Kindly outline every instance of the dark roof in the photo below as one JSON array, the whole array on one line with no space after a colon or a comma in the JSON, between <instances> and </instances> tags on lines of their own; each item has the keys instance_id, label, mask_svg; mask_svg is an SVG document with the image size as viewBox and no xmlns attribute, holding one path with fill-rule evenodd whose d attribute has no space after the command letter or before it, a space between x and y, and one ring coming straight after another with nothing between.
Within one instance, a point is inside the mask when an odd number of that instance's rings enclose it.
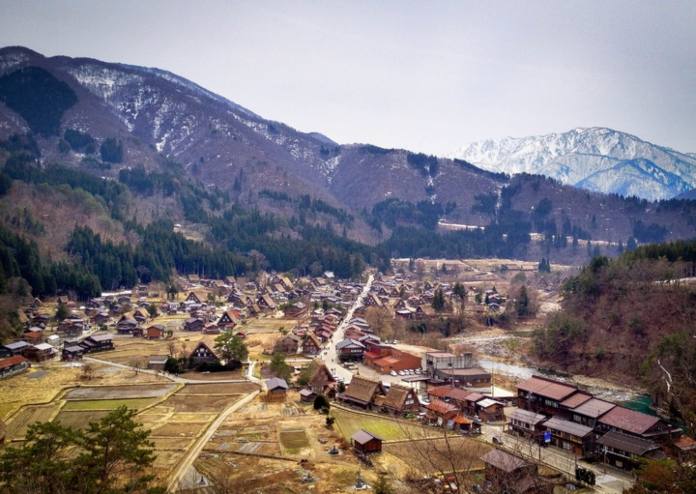
<instances>
[{"instance_id":1,"label":"dark roof","mask_svg":"<svg viewBox=\"0 0 696 494\"><path fill-rule=\"evenodd\" d=\"M410 388L399 385L392 385L382 399L380 405L389 407L399 411L403 409L407 396L414 391Z\"/></svg>"},{"instance_id":2,"label":"dark roof","mask_svg":"<svg viewBox=\"0 0 696 494\"><path fill-rule=\"evenodd\" d=\"M450 385L446 385L444 386L439 386L427 389L427 395L434 396L440 398L447 398L460 401L464 401L468 395L473 394L466 390L461 388L457 388Z\"/></svg>"},{"instance_id":3,"label":"dark roof","mask_svg":"<svg viewBox=\"0 0 696 494\"><path fill-rule=\"evenodd\" d=\"M546 416L522 409L515 409L510 416L510 418L520 421L524 423L535 425L545 420Z\"/></svg>"},{"instance_id":4,"label":"dark roof","mask_svg":"<svg viewBox=\"0 0 696 494\"><path fill-rule=\"evenodd\" d=\"M525 460L519 457L498 449L493 449L480 458L483 462L507 473L511 473L530 464L525 461Z\"/></svg>"},{"instance_id":5,"label":"dark roof","mask_svg":"<svg viewBox=\"0 0 696 494\"><path fill-rule=\"evenodd\" d=\"M490 375L490 372L480 368L463 368L461 369L438 369L438 373L439 372L446 375L459 377L476 376L485 376Z\"/></svg>"},{"instance_id":6,"label":"dark roof","mask_svg":"<svg viewBox=\"0 0 696 494\"><path fill-rule=\"evenodd\" d=\"M592 418L597 418L610 410L616 406L615 404L596 398L592 398L579 406L573 409L573 413L580 414Z\"/></svg>"},{"instance_id":7,"label":"dark roof","mask_svg":"<svg viewBox=\"0 0 696 494\"><path fill-rule=\"evenodd\" d=\"M336 344L336 349L339 350L349 346L355 346L363 349L366 347L361 342L351 339L345 339Z\"/></svg>"},{"instance_id":8,"label":"dark roof","mask_svg":"<svg viewBox=\"0 0 696 494\"><path fill-rule=\"evenodd\" d=\"M609 431L597 441L601 445L612 448L631 453L636 455L641 456L648 452L660 448L657 444L652 441L625 434L617 431Z\"/></svg>"},{"instance_id":9,"label":"dark roof","mask_svg":"<svg viewBox=\"0 0 696 494\"><path fill-rule=\"evenodd\" d=\"M63 350L64 352L73 353L79 353L84 352L84 347L83 347L76 345L73 345L69 346L64 346Z\"/></svg>"},{"instance_id":10,"label":"dark roof","mask_svg":"<svg viewBox=\"0 0 696 494\"><path fill-rule=\"evenodd\" d=\"M618 406L616 406L598 420L603 424L636 434L643 434L659 422L660 418Z\"/></svg>"},{"instance_id":11,"label":"dark roof","mask_svg":"<svg viewBox=\"0 0 696 494\"><path fill-rule=\"evenodd\" d=\"M543 426L549 429L566 433L576 437L583 438L593 432L593 428L574 422L569 421L554 417L543 423Z\"/></svg>"},{"instance_id":12,"label":"dark roof","mask_svg":"<svg viewBox=\"0 0 696 494\"><path fill-rule=\"evenodd\" d=\"M567 398L572 394L576 392L577 388L571 385L538 376L534 376L517 385L518 389L533 393L537 395L559 401Z\"/></svg>"},{"instance_id":13,"label":"dark roof","mask_svg":"<svg viewBox=\"0 0 696 494\"><path fill-rule=\"evenodd\" d=\"M111 341L112 340L112 336L108 334L94 334L89 337L92 341L99 342Z\"/></svg>"}]
</instances>

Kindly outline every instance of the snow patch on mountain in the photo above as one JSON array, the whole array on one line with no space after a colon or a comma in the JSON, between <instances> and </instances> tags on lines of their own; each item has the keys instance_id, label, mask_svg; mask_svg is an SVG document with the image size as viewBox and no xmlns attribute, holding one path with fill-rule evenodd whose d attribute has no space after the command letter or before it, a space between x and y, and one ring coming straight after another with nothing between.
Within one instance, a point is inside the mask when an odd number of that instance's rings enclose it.
<instances>
[{"instance_id":1,"label":"snow patch on mountain","mask_svg":"<svg viewBox=\"0 0 696 494\"><path fill-rule=\"evenodd\" d=\"M642 198L666 198L673 197L683 192L684 183L691 187L696 186L696 157L645 141L633 135L607 128L593 127L589 128L576 128L567 132L520 138L505 137L501 139L476 142L461 148L453 153L452 157L463 159L487 170L514 174L525 173L546 175L564 183L611 193L636 195ZM616 166L625 160L646 160L628 167L626 163ZM621 181L615 174L626 173L626 181ZM650 162L653 166L646 167L644 162Z\"/></svg>"}]
</instances>

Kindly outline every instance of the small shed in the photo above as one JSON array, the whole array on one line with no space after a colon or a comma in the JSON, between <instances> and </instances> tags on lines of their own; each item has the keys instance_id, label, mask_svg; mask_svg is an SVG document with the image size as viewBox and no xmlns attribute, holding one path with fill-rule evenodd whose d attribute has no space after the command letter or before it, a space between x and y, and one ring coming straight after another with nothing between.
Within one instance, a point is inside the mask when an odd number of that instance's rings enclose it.
<instances>
[{"instance_id":1,"label":"small shed","mask_svg":"<svg viewBox=\"0 0 696 494\"><path fill-rule=\"evenodd\" d=\"M351 441L354 451L359 454L364 455L381 452L382 448L382 439L364 430L359 430L351 436Z\"/></svg>"},{"instance_id":2,"label":"small shed","mask_svg":"<svg viewBox=\"0 0 696 494\"><path fill-rule=\"evenodd\" d=\"M317 396L315 392L311 389L303 389L299 392L301 401L306 402L313 402L316 396Z\"/></svg>"},{"instance_id":3,"label":"small shed","mask_svg":"<svg viewBox=\"0 0 696 494\"><path fill-rule=\"evenodd\" d=\"M267 389L266 397L267 401L285 401L287 391L289 387L287 383L284 379L278 378L271 378L266 381L266 385Z\"/></svg>"},{"instance_id":4,"label":"small shed","mask_svg":"<svg viewBox=\"0 0 696 494\"><path fill-rule=\"evenodd\" d=\"M149 357L147 368L149 369L159 371L163 371L166 363L169 357L170 356L164 355L153 355Z\"/></svg>"}]
</instances>

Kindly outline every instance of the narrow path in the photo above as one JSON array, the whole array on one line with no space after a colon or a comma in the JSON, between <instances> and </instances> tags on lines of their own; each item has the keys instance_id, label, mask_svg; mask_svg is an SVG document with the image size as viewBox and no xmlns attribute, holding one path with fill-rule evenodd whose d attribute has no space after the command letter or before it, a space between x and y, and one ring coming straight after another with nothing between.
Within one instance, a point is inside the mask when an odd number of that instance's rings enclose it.
<instances>
[{"instance_id":1,"label":"narrow path","mask_svg":"<svg viewBox=\"0 0 696 494\"><path fill-rule=\"evenodd\" d=\"M172 474L167 489L168 492L175 492L178 486L180 480L184 474L193 464L206 444L224 421L233 413L253 400L261 391L256 390L233 404L222 412L189 450Z\"/></svg>"}]
</instances>

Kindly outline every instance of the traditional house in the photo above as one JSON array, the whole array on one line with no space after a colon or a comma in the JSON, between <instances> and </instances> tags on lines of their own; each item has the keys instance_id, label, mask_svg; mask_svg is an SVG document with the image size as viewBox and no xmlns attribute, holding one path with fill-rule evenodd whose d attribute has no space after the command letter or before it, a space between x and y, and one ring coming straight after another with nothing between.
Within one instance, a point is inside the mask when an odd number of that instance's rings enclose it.
<instances>
[{"instance_id":1,"label":"traditional house","mask_svg":"<svg viewBox=\"0 0 696 494\"><path fill-rule=\"evenodd\" d=\"M33 346L25 341L15 341L17 342L8 343L2 346L5 351L4 353L9 356L17 356L19 355L26 356L27 352L29 352Z\"/></svg>"},{"instance_id":2,"label":"traditional house","mask_svg":"<svg viewBox=\"0 0 696 494\"><path fill-rule=\"evenodd\" d=\"M277 341L274 347L274 352L283 353L287 355L294 355L299 353L301 342L302 344L302 338L297 335L293 334L288 334Z\"/></svg>"},{"instance_id":3,"label":"traditional house","mask_svg":"<svg viewBox=\"0 0 696 494\"><path fill-rule=\"evenodd\" d=\"M583 457L592 453L594 449L594 443L593 428L556 417L554 417L543 423L543 427L552 434L551 440L551 444L570 452L577 457Z\"/></svg>"},{"instance_id":4,"label":"traditional house","mask_svg":"<svg viewBox=\"0 0 696 494\"><path fill-rule=\"evenodd\" d=\"M308 383L308 387L315 393L329 396L334 394L337 382L327 367L323 363L316 368Z\"/></svg>"},{"instance_id":5,"label":"traditional house","mask_svg":"<svg viewBox=\"0 0 696 494\"><path fill-rule=\"evenodd\" d=\"M290 304L285 308L284 313L285 317L292 319L301 319L307 316L308 311L308 307L305 303L301 302L295 302L294 304Z\"/></svg>"},{"instance_id":6,"label":"traditional house","mask_svg":"<svg viewBox=\"0 0 696 494\"><path fill-rule=\"evenodd\" d=\"M510 416L510 420L508 424L508 431L521 436L538 441L543 435L543 427L540 425L546 420L546 416L522 409L515 409Z\"/></svg>"},{"instance_id":7,"label":"traditional house","mask_svg":"<svg viewBox=\"0 0 696 494\"><path fill-rule=\"evenodd\" d=\"M149 315L148 311L143 308L139 308L134 311L133 317L138 323L142 323L148 320L149 316Z\"/></svg>"},{"instance_id":8,"label":"traditional house","mask_svg":"<svg viewBox=\"0 0 696 494\"><path fill-rule=\"evenodd\" d=\"M426 410L426 420L430 423L435 423L439 426L447 425L448 424L453 425L453 420L458 414L459 410L457 406L439 399L434 398L425 406Z\"/></svg>"},{"instance_id":9,"label":"traditional house","mask_svg":"<svg viewBox=\"0 0 696 494\"><path fill-rule=\"evenodd\" d=\"M123 315L116 325L117 332L120 334L132 334L133 330L138 327L138 323L136 319L127 315Z\"/></svg>"},{"instance_id":10,"label":"traditional house","mask_svg":"<svg viewBox=\"0 0 696 494\"><path fill-rule=\"evenodd\" d=\"M78 345L70 345L68 346L64 346L62 352L62 357L61 357L63 361L69 361L80 360L85 352L85 347Z\"/></svg>"},{"instance_id":11,"label":"traditional house","mask_svg":"<svg viewBox=\"0 0 696 494\"><path fill-rule=\"evenodd\" d=\"M351 439L351 443L356 454L363 456L370 454L382 452L382 439L362 429L354 433Z\"/></svg>"},{"instance_id":12,"label":"traditional house","mask_svg":"<svg viewBox=\"0 0 696 494\"><path fill-rule=\"evenodd\" d=\"M349 339L345 339L336 344L336 348L340 362L351 361L360 361L363 357L363 353L365 349L365 345L355 340Z\"/></svg>"},{"instance_id":13,"label":"traditional house","mask_svg":"<svg viewBox=\"0 0 696 494\"><path fill-rule=\"evenodd\" d=\"M87 353L103 351L113 350L114 346L113 345L112 336L107 334L95 334L88 337L79 344L85 349L84 353Z\"/></svg>"},{"instance_id":14,"label":"traditional house","mask_svg":"<svg viewBox=\"0 0 696 494\"><path fill-rule=\"evenodd\" d=\"M164 338L166 330L163 324L155 324L146 328L144 335L146 339L152 340L155 339L160 339Z\"/></svg>"},{"instance_id":15,"label":"traditional house","mask_svg":"<svg viewBox=\"0 0 696 494\"><path fill-rule=\"evenodd\" d=\"M592 398L577 406L570 410L571 420L577 423L594 428L596 428L598 419L600 417L615 407L615 404L596 398Z\"/></svg>"},{"instance_id":16,"label":"traditional house","mask_svg":"<svg viewBox=\"0 0 696 494\"><path fill-rule=\"evenodd\" d=\"M217 326L225 328L230 329L234 328L237 324L237 319L238 319L235 315L231 310L226 310L220 317L217 322Z\"/></svg>"},{"instance_id":17,"label":"traditional house","mask_svg":"<svg viewBox=\"0 0 696 494\"><path fill-rule=\"evenodd\" d=\"M23 336L24 340L31 344L37 344L42 342L44 337L42 328L36 326L32 326L26 330Z\"/></svg>"},{"instance_id":18,"label":"traditional house","mask_svg":"<svg viewBox=\"0 0 696 494\"><path fill-rule=\"evenodd\" d=\"M653 441L616 431L609 431L597 440L601 457L604 462L623 469L633 469L639 466L643 459L654 459L664 457L659 445Z\"/></svg>"},{"instance_id":19,"label":"traditional house","mask_svg":"<svg viewBox=\"0 0 696 494\"><path fill-rule=\"evenodd\" d=\"M498 449L493 449L481 457L485 467L485 476L486 482L483 490L490 493L531 494L552 492L554 486L545 484L537 475L537 466L519 457Z\"/></svg>"},{"instance_id":20,"label":"traditional house","mask_svg":"<svg viewBox=\"0 0 696 494\"><path fill-rule=\"evenodd\" d=\"M395 415L403 415L407 413L418 413L420 409L420 403L414 389L398 385L392 385L388 390L385 395L376 396L374 400L374 405L381 411Z\"/></svg>"},{"instance_id":21,"label":"traditional house","mask_svg":"<svg viewBox=\"0 0 696 494\"><path fill-rule=\"evenodd\" d=\"M672 432L679 432L679 429L672 431L668 425L658 417L649 415L620 406L616 406L598 419L597 431L601 433L612 431L616 431L650 440L659 442L669 438Z\"/></svg>"},{"instance_id":22,"label":"traditional house","mask_svg":"<svg viewBox=\"0 0 696 494\"><path fill-rule=\"evenodd\" d=\"M535 375L518 385L518 406L524 409L548 415L554 415L559 413L560 403L567 399L572 395L578 391L577 387L558 381L540 376Z\"/></svg>"},{"instance_id":23,"label":"traditional house","mask_svg":"<svg viewBox=\"0 0 696 494\"><path fill-rule=\"evenodd\" d=\"M16 355L6 358L0 359L0 378L6 378L17 374L22 372L26 370L30 367L30 362L26 358L21 355Z\"/></svg>"},{"instance_id":24,"label":"traditional house","mask_svg":"<svg viewBox=\"0 0 696 494\"><path fill-rule=\"evenodd\" d=\"M51 359L55 356L55 351L54 347L47 343L41 343L32 346L26 353L27 358L34 361L39 362Z\"/></svg>"},{"instance_id":25,"label":"traditional house","mask_svg":"<svg viewBox=\"0 0 696 494\"><path fill-rule=\"evenodd\" d=\"M273 300L269 294L264 294L259 297L258 302L259 308L260 306L262 310L275 310L276 308L276 304Z\"/></svg>"},{"instance_id":26,"label":"traditional house","mask_svg":"<svg viewBox=\"0 0 696 494\"><path fill-rule=\"evenodd\" d=\"M289 387L285 380L280 378L274 377L266 381L266 386L267 390L266 395L266 400L275 402L280 401L285 401L287 392Z\"/></svg>"},{"instance_id":27,"label":"traditional house","mask_svg":"<svg viewBox=\"0 0 696 494\"><path fill-rule=\"evenodd\" d=\"M185 302L196 304L202 304L206 303L207 299L207 293L200 291L192 291L188 293Z\"/></svg>"},{"instance_id":28,"label":"traditional house","mask_svg":"<svg viewBox=\"0 0 696 494\"><path fill-rule=\"evenodd\" d=\"M184 331L202 331L205 325L204 319L200 318L190 318L185 321L184 326Z\"/></svg>"},{"instance_id":29,"label":"traditional house","mask_svg":"<svg viewBox=\"0 0 696 494\"><path fill-rule=\"evenodd\" d=\"M358 406L362 408L370 408L374 402L374 398L379 394L384 394L384 388L380 382L374 381L358 376L354 376L349 384L347 385L344 393L338 395L338 399L344 402Z\"/></svg>"},{"instance_id":30,"label":"traditional house","mask_svg":"<svg viewBox=\"0 0 696 494\"><path fill-rule=\"evenodd\" d=\"M220 359L216 353L204 342L200 341L194 349L189 356L189 360L192 366L196 366L204 364L216 364L220 363Z\"/></svg>"},{"instance_id":31,"label":"traditional house","mask_svg":"<svg viewBox=\"0 0 696 494\"><path fill-rule=\"evenodd\" d=\"M304 355L309 356L314 356L320 353L322 344L318 337L311 333L305 335L302 346L302 351Z\"/></svg>"},{"instance_id":32,"label":"traditional house","mask_svg":"<svg viewBox=\"0 0 696 494\"><path fill-rule=\"evenodd\" d=\"M478 417L485 422L505 421L504 412L504 404L491 398L485 398L475 403Z\"/></svg>"}]
</instances>

